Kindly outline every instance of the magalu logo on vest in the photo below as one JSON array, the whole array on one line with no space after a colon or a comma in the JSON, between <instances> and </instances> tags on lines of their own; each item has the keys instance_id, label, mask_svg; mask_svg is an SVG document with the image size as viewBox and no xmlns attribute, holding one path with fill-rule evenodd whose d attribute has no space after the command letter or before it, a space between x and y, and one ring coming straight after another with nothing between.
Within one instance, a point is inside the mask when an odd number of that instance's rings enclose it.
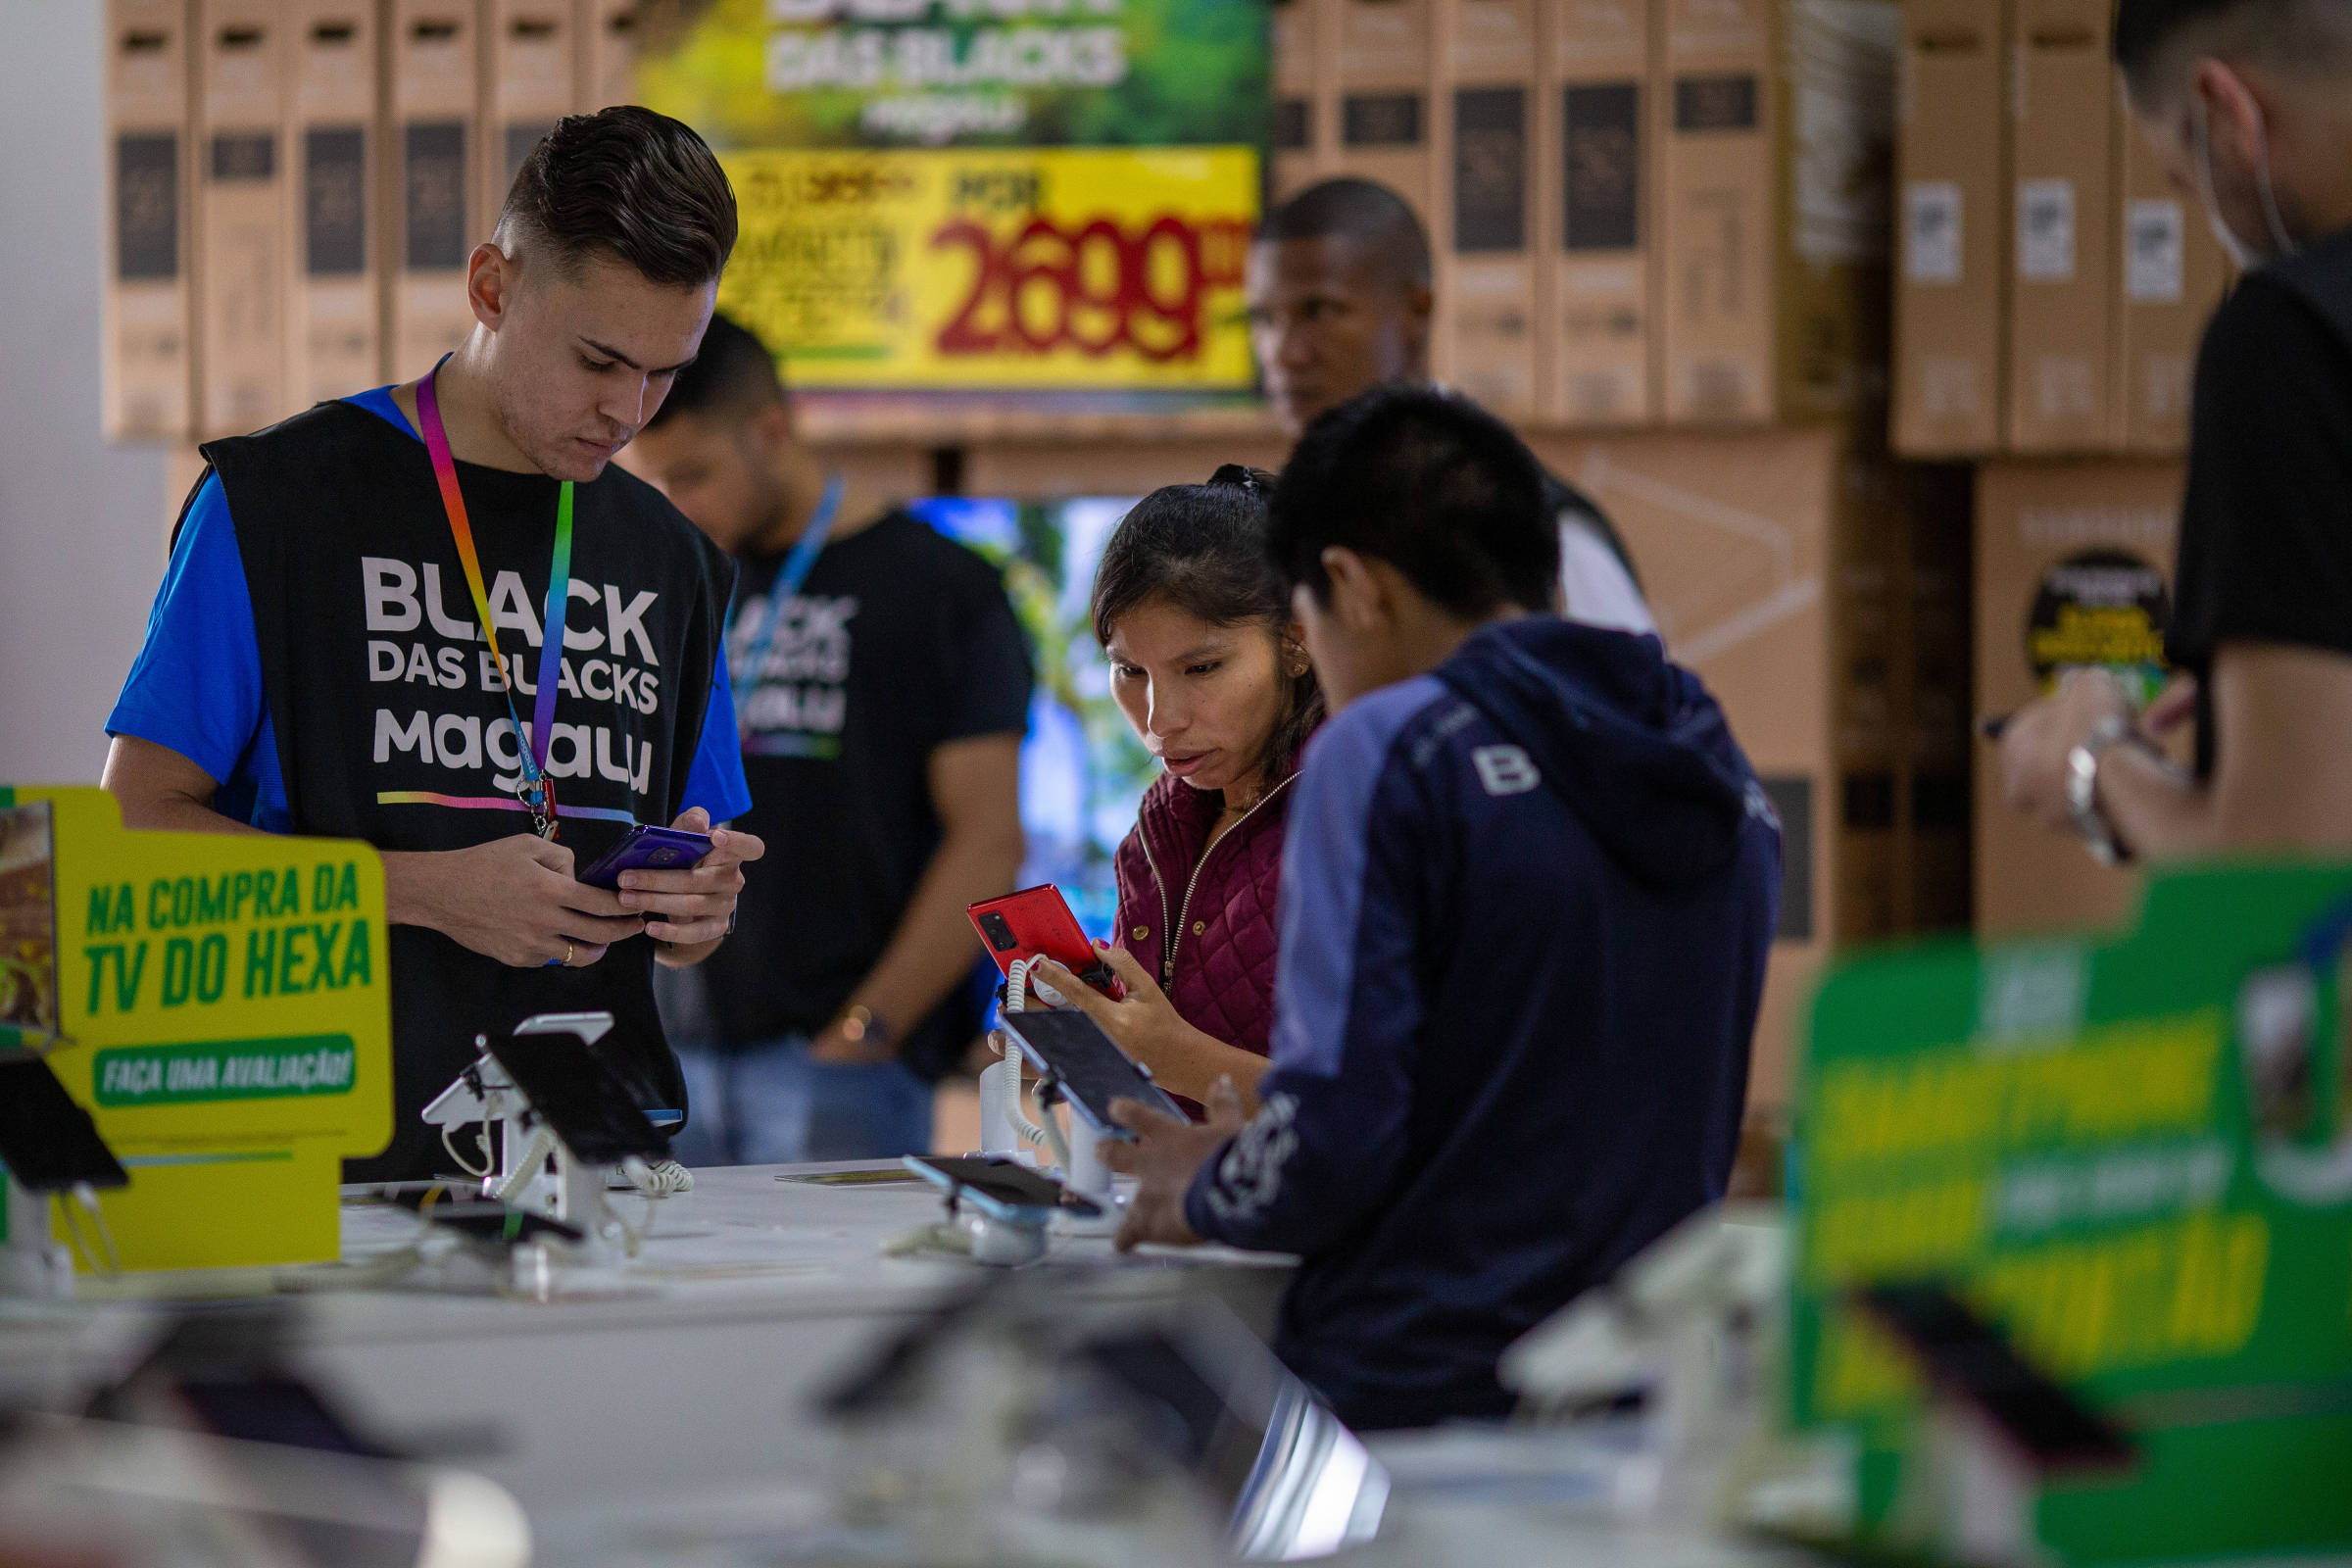
<instances>
[{"instance_id":1,"label":"magalu logo on vest","mask_svg":"<svg viewBox=\"0 0 2352 1568\"><path fill-rule=\"evenodd\" d=\"M759 631L767 616L767 595L747 600L737 614L727 653L748 755L834 760L841 756L848 705L847 684L853 654L851 624L860 606L856 596L795 596L786 602L760 669L749 668Z\"/></svg>"},{"instance_id":2,"label":"magalu logo on vest","mask_svg":"<svg viewBox=\"0 0 2352 1568\"><path fill-rule=\"evenodd\" d=\"M450 780L478 792L485 782L496 794L380 791L379 804L514 807L522 754L513 717L438 710L427 694L447 692L502 693L497 662L477 630L462 582L444 583L440 564L364 556L361 562L368 683L400 688L406 701L383 702L374 710L370 760L379 766L405 760L466 777ZM660 711L662 696L661 662L647 621L661 600L658 592L570 578L558 689L577 720L554 723L547 768L555 780L601 778L644 798L652 793L655 747L638 721ZM521 707L536 695L536 661L519 657L519 644L538 649L545 636L519 572L502 569L489 586L490 611ZM565 814L635 820L632 812L565 805ZM601 708L614 722L593 722Z\"/></svg>"}]
</instances>

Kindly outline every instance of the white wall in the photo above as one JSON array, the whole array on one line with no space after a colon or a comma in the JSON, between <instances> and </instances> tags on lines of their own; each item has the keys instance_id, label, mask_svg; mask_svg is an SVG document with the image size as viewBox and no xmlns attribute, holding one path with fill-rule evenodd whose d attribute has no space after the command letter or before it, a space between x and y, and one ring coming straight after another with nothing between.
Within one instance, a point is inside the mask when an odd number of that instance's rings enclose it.
<instances>
[{"instance_id":1,"label":"white wall","mask_svg":"<svg viewBox=\"0 0 2352 1568\"><path fill-rule=\"evenodd\" d=\"M0 782L95 781L105 754L103 721L135 653L163 564L165 459L156 447L110 447L101 440L99 417L100 291L104 266L102 212L102 7L97 0L6 0L7 43L0 51Z\"/></svg>"}]
</instances>

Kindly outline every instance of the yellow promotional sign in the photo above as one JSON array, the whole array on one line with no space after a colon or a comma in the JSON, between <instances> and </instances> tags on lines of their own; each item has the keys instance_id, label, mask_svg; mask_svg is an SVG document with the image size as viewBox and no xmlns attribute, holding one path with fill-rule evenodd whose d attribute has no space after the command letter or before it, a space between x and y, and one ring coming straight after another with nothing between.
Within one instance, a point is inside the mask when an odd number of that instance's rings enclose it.
<instances>
[{"instance_id":1,"label":"yellow promotional sign","mask_svg":"<svg viewBox=\"0 0 2352 1568\"><path fill-rule=\"evenodd\" d=\"M338 1253L336 1192L341 1158L377 1153L390 1139L392 1108L388 965L381 859L365 843L276 836L126 832L113 798L92 788L0 789L0 1044L41 1048L68 1093L86 1107L130 1175L129 1187L104 1195L104 1213L125 1269L188 1268L328 1260Z\"/></svg>"},{"instance_id":2,"label":"yellow promotional sign","mask_svg":"<svg viewBox=\"0 0 2352 1568\"><path fill-rule=\"evenodd\" d=\"M1260 173L1254 147L1151 148L742 150L721 155L739 199L741 235L720 288L719 307L782 350L791 379L799 386L1248 391L1253 376L1241 290L1243 265L1257 210Z\"/></svg>"}]
</instances>

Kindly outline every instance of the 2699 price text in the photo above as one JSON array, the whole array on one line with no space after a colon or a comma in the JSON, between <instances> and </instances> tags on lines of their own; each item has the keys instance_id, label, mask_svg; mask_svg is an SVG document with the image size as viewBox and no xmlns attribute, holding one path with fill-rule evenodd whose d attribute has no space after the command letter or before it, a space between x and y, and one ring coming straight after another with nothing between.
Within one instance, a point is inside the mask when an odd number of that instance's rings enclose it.
<instances>
[{"instance_id":1,"label":"2699 price text","mask_svg":"<svg viewBox=\"0 0 2352 1568\"><path fill-rule=\"evenodd\" d=\"M965 217L942 224L929 241L933 251L964 250L972 260L971 277L959 304L934 337L941 356L1041 355L1068 345L1093 358L1125 348L1152 364L1196 359L1203 348L1205 301L1213 289L1239 287L1251 225L1236 219L1195 221L1165 214L1133 230L1104 216L1069 227L1037 214L1016 227L998 230Z\"/></svg>"}]
</instances>

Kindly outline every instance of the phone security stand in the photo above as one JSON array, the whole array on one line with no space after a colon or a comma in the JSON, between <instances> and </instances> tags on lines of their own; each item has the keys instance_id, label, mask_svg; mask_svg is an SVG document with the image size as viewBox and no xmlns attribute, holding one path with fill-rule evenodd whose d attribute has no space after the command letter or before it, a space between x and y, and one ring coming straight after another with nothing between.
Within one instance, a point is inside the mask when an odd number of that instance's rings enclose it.
<instances>
[{"instance_id":1,"label":"phone security stand","mask_svg":"<svg viewBox=\"0 0 2352 1568\"><path fill-rule=\"evenodd\" d=\"M664 1187L646 1154L630 1153L607 1166L574 1152L553 1118L541 1112L484 1035L476 1037L478 1059L421 1111L422 1120L442 1127L444 1142L459 1165L481 1179L483 1196L572 1226L590 1238L591 1248L602 1247L613 1230L627 1235L627 1228L606 1200L610 1170L618 1169L635 1189L655 1198L683 1187ZM579 1042L586 1063L596 1065L585 1052L613 1028L612 1014L603 1011L539 1013L514 1026L514 1037L568 1036ZM500 1152L496 1163L476 1169L458 1156L452 1137L457 1128L475 1123L498 1127Z\"/></svg>"}]
</instances>

